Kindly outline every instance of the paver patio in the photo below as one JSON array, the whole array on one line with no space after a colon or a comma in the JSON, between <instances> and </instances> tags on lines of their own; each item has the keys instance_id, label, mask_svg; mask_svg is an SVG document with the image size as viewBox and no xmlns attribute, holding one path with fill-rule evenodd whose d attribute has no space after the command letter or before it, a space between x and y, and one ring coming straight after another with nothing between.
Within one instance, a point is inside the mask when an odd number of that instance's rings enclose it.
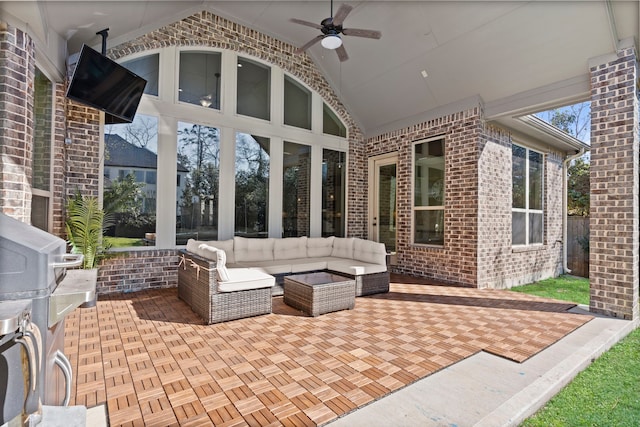
<instances>
[{"instance_id":1,"label":"paver patio","mask_svg":"<svg viewBox=\"0 0 640 427\"><path fill-rule=\"evenodd\" d=\"M95 308L77 310L66 320L65 351L74 367L73 404L92 406L106 403L110 426L133 425L155 426L192 425L240 426L245 425L321 425L480 351L486 351L520 363L590 320L590 316L567 313L572 304L500 290L483 290L430 284L423 280L393 274L390 293L356 298L356 308L311 318L283 304L281 297L274 298L273 314L207 326L179 299L175 288L100 297Z\"/></svg>"}]
</instances>

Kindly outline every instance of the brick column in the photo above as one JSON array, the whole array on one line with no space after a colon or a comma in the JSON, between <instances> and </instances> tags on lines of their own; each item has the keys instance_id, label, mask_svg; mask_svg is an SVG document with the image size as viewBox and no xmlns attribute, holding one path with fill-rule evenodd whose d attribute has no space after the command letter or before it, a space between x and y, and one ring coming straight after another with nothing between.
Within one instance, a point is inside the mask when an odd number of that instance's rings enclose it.
<instances>
[{"instance_id":1,"label":"brick column","mask_svg":"<svg viewBox=\"0 0 640 427\"><path fill-rule=\"evenodd\" d=\"M590 311L627 319L637 319L639 315L638 307L639 279L639 169L638 100L637 96L638 68L637 57L634 47L619 50L617 57L609 62L591 67L591 148L590 267Z\"/></svg>"},{"instance_id":2,"label":"brick column","mask_svg":"<svg viewBox=\"0 0 640 427\"><path fill-rule=\"evenodd\" d=\"M31 223L31 191L33 128L33 87L35 68L34 46L30 36L0 20L0 166L0 211L21 221Z\"/></svg>"}]
</instances>

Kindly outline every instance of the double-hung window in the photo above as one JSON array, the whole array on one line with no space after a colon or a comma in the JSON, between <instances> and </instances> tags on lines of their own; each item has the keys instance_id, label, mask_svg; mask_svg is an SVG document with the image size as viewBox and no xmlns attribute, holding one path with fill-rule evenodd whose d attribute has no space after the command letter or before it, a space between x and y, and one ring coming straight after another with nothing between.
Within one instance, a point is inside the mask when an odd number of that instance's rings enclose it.
<instances>
[{"instance_id":1,"label":"double-hung window","mask_svg":"<svg viewBox=\"0 0 640 427\"><path fill-rule=\"evenodd\" d=\"M445 140L441 138L414 143L413 155L414 159L414 191L413 204L414 216L413 220L414 228L413 243L444 246L444 237L445 229L444 225L445 175Z\"/></svg>"},{"instance_id":2,"label":"double-hung window","mask_svg":"<svg viewBox=\"0 0 640 427\"><path fill-rule=\"evenodd\" d=\"M543 243L544 221L544 212L543 195L544 191L543 176L544 155L541 153L512 143L512 245L530 245Z\"/></svg>"}]
</instances>

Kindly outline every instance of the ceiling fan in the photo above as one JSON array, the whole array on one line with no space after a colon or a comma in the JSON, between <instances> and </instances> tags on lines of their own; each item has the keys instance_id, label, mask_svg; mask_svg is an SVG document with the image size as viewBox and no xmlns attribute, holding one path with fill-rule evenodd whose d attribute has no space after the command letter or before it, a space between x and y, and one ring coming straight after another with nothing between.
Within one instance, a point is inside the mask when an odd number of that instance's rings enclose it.
<instances>
[{"instance_id":1,"label":"ceiling fan","mask_svg":"<svg viewBox=\"0 0 640 427\"><path fill-rule=\"evenodd\" d=\"M322 34L317 36L295 51L296 54L300 54L321 40L322 46L331 50L335 50L341 62L346 61L349 57L342 43L342 39L340 35L360 37L375 39L381 39L381 32L376 30L343 28L343 23L348 14L352 11L353 7L346 4L342 4L333 16L333 0L331 0L331 16L322 20L320 24L316 24L308 21L292 18L291 22L315 28L320 30Z\"/></svg>"}]
</instances>

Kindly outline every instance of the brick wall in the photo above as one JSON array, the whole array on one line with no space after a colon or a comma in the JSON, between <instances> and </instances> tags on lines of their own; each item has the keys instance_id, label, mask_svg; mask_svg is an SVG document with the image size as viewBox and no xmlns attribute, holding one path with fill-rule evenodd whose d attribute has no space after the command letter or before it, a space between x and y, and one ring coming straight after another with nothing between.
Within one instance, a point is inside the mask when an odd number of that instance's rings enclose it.
<instances>
[{"instance_id":1,"label":"brick wall","mask_svg":"<svg viewBox=\"0 0 640 427\"><path fill-rule=\"evenodd\" d=\"M428 277L438 280L476 286L477 280L478 192L478 144L482 137L483 127L480 106L469 110L443 117L372 138L367 141L367 156L375 156L393 152L398 152L397 183L397 263L394 267L395 272ZM412 177L413 171L412 158L413 142L442 135L445 140L445 247L430 247L412 244ZM362 188L367 188L364 181Z\"/></svg>"},{"instance_id":2,"label":"brick wall","mask_svg":"<svg viewBox=\"0 0 640 427\"><path fill-rule=\"evenodd\" d=\"M619 51L617 59L591 68L591 148L590 263L590 310L627 319L637 319L639 315L638 299L639 289L639 203L638 199L639 185L639 169L638 162L639 144L637 83L639 78L637 53L631 48Z\"/></svg>"},{"instance_id":3,"label":"brick wall","mask_svg":"<svg viewBox=\"0 0 640 427\"><path fill-rule=\"evenodd\" d=\"M33 84L35 77L35 48L32 40L27 34L5 22L0 21L0 93L0 209L4 213L26 223L31 223L31 192L33 128Z\"/></svg>"},{"instance_id":4,"label":"brick wall","mask_svg":"<svg viewBox=\"0 0 640 427\"><path fill-rule=\"evenodd\" d=\"M177 270L179 262L177 250L146 250L119 253L115 253L113 257L102 261L100 266L97 287L98 294L106 294L116 292L129 292L147 289L153 289L173 287L177 286Z\"/></svg>"}]
</instances>

